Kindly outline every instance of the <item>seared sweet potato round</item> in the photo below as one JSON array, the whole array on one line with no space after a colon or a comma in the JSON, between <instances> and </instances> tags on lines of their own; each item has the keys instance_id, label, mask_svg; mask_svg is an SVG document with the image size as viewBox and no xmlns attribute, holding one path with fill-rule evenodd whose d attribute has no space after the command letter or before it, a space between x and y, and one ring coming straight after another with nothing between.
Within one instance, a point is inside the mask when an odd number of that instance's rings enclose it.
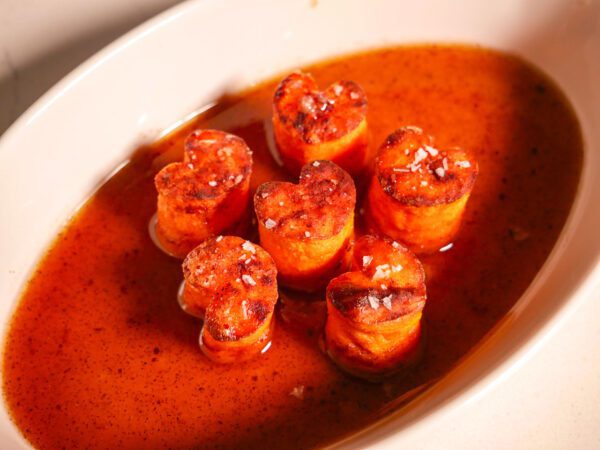
<instances>
[{"instance_id":1,"label":"seared sweet potato round","mask_svg":"<svg viewBox=\"0 0 600 450\"><path fill-rule=\"evenodd\" d=\"M316 144L340 138L357 127L365 119L367 106L366 95L359 85L351 81L340 81L333 84L323 91L319 91L317 84L310 74L295 72L286 77L277 88L274 97L274 107L278 120L283 124L289 126L291 133L300 140L309 144Z\"/></svg>"},{"instance_id":2,"label":"seared sweet potato round","mask_svg":"<svg viewBox=\"0 0 600 450\"><path fill-rule=\"evenodd\" d=\"M354 246L351 271L341 275L330 282L327 291L327 297L335 308L343 315L353 321L371 324L375 324L396 319L401 316L422 310L424 306L426 296L424 271L419 260L403 246L388 239L367 235L358 239Z\"/></svg>"},{"instance_id":3,"label":"seared sweet potato round","mask_svg":"<svg viewBox=\"0 0 600 450\"><path fill-rule=\"evenodd\" d=\"M353 250L352 271L343 274L329 282L326 295L328 315L324 333L324 341L327 352L336 364L349 373L371 380L375 380L412 364L418 356L420 348L421 318L426 299L424 272L421 264L411 252L401 245L386 238L363 236L356 243Z\"/></svg>"},{"instance_id":4,"label":"seared sweet potato round","mask_svg":"<svg viewBox=\"0 0 600 450\"><path fill-rule=\"evenodd\" d=\"M377 231L401 241L417 254L431 253L450 243L458 231L464 210L478 173L478 164L463 150L457 149L441 150L434 147L432 138L415 127L405 127L394 132L386 140L378 152L375 164L375 172L369 188L366 207L368 219Z\"/></svg>"},{"instance_id":5,"label":"seared sweet potato round","mask_svg":"<svg viewBox=\"0 0 600 450\"><path fill-rule=\"evenodd\" d=\"M353 223L356 192L353 180L345 171L330 161L315 161L302 168L299 184L283 182L268 182L258 187L254 199L254 205L258 220L261 244L271 255L277 265L281 283L289 287L311 291L324 287L330 278L339 272L350 239L353 233Z\"/></svg>"},{"instance_id":6,"label":"seared sweet potato round","mask_svg":"<svg viewBox=\"0 0 600 450\"><path fill-rule=\"evenodd\" d=\"M182 257L205 238L234 228L246 213L249 196L249 184L252 167L251 152L243 140L236 136L218 130L197 130L190 134L185 142L183 162L172 163L163 168L155 177L155 185L158 192L157 217L158 217L157 234L161 243L169 252Z\"/></svg>"},{"instance_id":7,"label":"seared sweet potato round","mask_svg":"<svg viewBox=\"0 0 600 450\"><path fill-rule=\"evenodd\" d=\"M314 160L325 159L333 161L352 174L358 174L364 167L368 142L366 117L367 105L366 95L359 85L351 81L339 81L319 92L316 82L311 75L296 71L284 79L275 91L273 119L275 138L282 157L289 169L296 173L305 164Z\"/></svg>"},{"instance_id":8,"label":"seared sweet potato round","mask_svg":"<svg viewBox=\"0 0 600 450\"><path fill-rule=\"evenodd\" d=\"M339 233L342 229L353 212L356 200L356 192L353 180L344 170L329 161L315 161L303 167L298 184L277 181L264 183L258 187L254 197L255 210L260 223L264 225L267 230L289 238L304 240L327 239Z\"/></svg>"},{"instance_id":9,"label":"seared sweet potato round","mask_svg":"<svg viewBox=\"0 0 600 450\"><path fill-rule=\"evenodd\" d=\"M433 139L415 127L406 127L397 130L388 137L378 152L375 169L377 178L383 191L401 203L414 206L428 206L451 203L455 201L471 190L476 178L478 170L477 165L465 151L460 149L439 150L433 146Z\"/></svg>"},{"instance_id":10,"label":"seared sweet potato round","mask_svg":"<svg viewBox=\"0 0 600 450\"><path fill-rule=\"evenodd\" d=\"M182 265L186 284L183 302L186 310L197 312L205 311L203 334L209 333L212 340L224 343L245 341L245 347L254 345L255 341L263 339L264 333L269 330L275 304L278 298L277 281L277 272L272 258L259 246L235 236L219 236L205 241L188 254Z\"/></svg>"}]
</instances>

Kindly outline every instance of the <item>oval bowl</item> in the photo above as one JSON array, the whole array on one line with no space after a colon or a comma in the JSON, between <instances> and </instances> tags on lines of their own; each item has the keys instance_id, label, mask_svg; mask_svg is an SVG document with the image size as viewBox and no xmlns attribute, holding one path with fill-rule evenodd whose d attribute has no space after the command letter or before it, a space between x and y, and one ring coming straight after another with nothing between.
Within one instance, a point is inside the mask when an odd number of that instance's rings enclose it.
<instances>
[{"instance_id":1,"label":"oval bowl","mask_svg":"<svg viewBox=\"0 0 600 450\"><path fill-rule=\"evenodd\" d=\"M574 205L559 239L539 274L511 311L450 373L407 405L377 423L333 445L340 448L393 447L409 443L410 431L430 429L441 416L454 413L510 376L533 354L590 293L600 279L600 239L596 238L600 223L600 127L600 82L600 3L591 1L543 0L462 1L460 7L442 0L414 2L343 0L301 0L287 1L200 0L183 3L141 25L88 60L62 80L21 116L0 140L0 197L2 201L0 228L0 331L5 336L8 320L39 257L76 210L137 145L153 140L221 95L248 87L279 72L335 55L403 43L430 42L455 42L477 44L519 54L550 75L567 95L579 118L585 143L583 171ZM2 405L0 409L0 440L6 448L29 448Z\"/></svg>"}]
</instances>

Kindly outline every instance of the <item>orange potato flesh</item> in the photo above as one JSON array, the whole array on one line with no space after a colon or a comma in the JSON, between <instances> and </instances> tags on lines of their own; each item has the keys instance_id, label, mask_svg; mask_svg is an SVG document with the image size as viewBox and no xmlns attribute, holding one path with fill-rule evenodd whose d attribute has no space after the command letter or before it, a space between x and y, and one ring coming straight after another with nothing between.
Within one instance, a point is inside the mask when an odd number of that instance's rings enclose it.
<instances>
[{"instance_id":1,"label":"orange potato flesh","mask_svg":"<svg viewBox=\"0 0 600 450\"><path fill-rule=\"evenodd\" d=\"M259 225L260 242L273 258L277 266L280 283L285 286L309 292L324 288L330 279L344 269L343 264L347 250L354 228L354 210L356 199L356 192L353 180L346 172L330 161L316 161L305 166L301 172L299 184L283 182L269 182L259 186L254 198L254 203Z\"/></svg>"},{"instance_id":2,"label":"orange potato flesh","mask_svg":"<svg viewBox=\"0 0 600 450\"><path fill-rule=\"evenodd\" d=\"M187 137L184 146L184 158L182 162L172 163L163 168L155 177L155 185L158 192L156 234L163 247L170 253L181 258L206 238L225 232L241 233L247 221L250 177L252 170L252 161L251 152L243 140L236 136L218 130L196 130Z\"/></svg>"},{"instance_id":3,"label":"orange potato flesh","mask_svg":"<svg viewBox=\"0 0 600 450\"><path fill-rule=\"evenodd\" d=\"M206 323L202 328L200 336L200 345L203 353L213 361L223 364L230 364L251 359L266 350L268 345L271 341L274 323L272 313L256 331L238 340L232 341L222 341L214 338L206 326Z\"/></svg>"},{"instance_id":4,"label":"orange potato flesh","mask_svg":"<svg viewBox=\"0 0 600 450\"><path fill-rule=\"evenodd\" d=\"M220 236L207 239L189 253L183 263L183 269L186 287L182 301L184 310L205 318L201 334L201 342L204 352L213 359L219 362L249 358L260 352L269 341L273 312L278 296L276 267L271 257L259 246L234 236Z\"/></svg>"},{"instance_id":5,"label":"orange potato flesh","mask_svg":"<svg viewBox=\"0 0 600 450\"><path fill-rule=\"evenodd\" d=\"M390 240L367 235L358 239L354 247L351 272L344 273L330 282L327 288L326 297L328 314L324 332L324 343L326 351L335 363L348 373L374 382L409 366L417 360L420 354L421 318L426 299L425 278L421 264L411 252L399 244Z\"/></svg>"},{"instance_id":6,"label":"orange potato flesh","mask_svg":"<svg viewBox=\"0 0 600 450\"><path fill-rule=\"evenodd\" d=\"M415 127L406 127L398 130L389 136L378 152L375 164L375 172L370 184L366 202L367 220L379 232L402 242L411 250L417 254L425 254L435 252L452 241L459 229L463 213L478 173L478 165L465 151L457 149L439 150L433 147L432 138Z\"/></svg>"},{"instance_id":7,"label":"orange potato flesh","mask_svg":"<svg viewBox=\"0 0 600 450\"><path fill-rule=\"evenodd\" d=\"M329 160L337 164L352 175L358 175L365 168L367 156L368 136L366 116L367 104L366 95L360 86L351 81L340 81L331 85L323 91L319 91L315 80L308 74L296 72L285 78L278 87L274 95L273 127L275 139L284 164L292 173L297 174L304 165L315 160Z\"/></svg>"}]
</instances>

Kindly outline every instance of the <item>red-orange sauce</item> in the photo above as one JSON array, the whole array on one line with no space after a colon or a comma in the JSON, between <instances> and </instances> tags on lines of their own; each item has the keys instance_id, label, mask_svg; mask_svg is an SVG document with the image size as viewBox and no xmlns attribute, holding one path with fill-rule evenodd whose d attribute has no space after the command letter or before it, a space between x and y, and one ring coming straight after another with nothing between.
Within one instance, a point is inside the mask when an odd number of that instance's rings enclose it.
<instances>
[{"instance_id":1,"label":"red-orange sauce","mask_svg":"<svg viewBox=\"0 0 600 450\"><path fill-rule=\"evenodd\" d=\"M417 125L433 135L441 148L457 145L471 149L479 160L480 174L468 206L461 233L451 250L425 259L428 295L425 317L427 340L422 363L404 377L375 385L357 381L339 372L317 347L319 319L308 329L286 325L278 315L272 349L252 362L231 366L213 365L198 348L199 322L181 311L175 298L182 275L179 262L158 251L148 236L147 224L155 209L156 195L151 178L164 163L181 157L181 139L194 127L219 127L242 136L254 151L253 188L265 180L285 177L267 151L263 123L269 117L274 81L239 96L220 100L215 107L159 142L141 150L91 198L60 235L36 269L13 317L4 352L4 396L14 420L27 439L38 448L308 448L328 443L379 418L400 394L441 377L506 314L535 276L559 235L575 195L582 162L582 142L577 121L565 98L548 78L515 57L476 48L435 46L421 46L382 50L342 58L309 68L322 86L339 79L353 79L368 92L371 148L376 148L389 133L401 125Z\"/></svg>"}]
</instances>

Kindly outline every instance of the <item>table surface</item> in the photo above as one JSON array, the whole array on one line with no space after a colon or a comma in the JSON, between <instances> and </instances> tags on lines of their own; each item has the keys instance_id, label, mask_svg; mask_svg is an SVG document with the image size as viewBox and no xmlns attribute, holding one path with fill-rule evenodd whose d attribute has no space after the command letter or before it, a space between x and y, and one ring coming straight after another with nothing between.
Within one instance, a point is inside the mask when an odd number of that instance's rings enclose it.
<instances>
[{"instance_id":1,"label":"table surface","mask_svg":"<svg viewBox=\"0 0 600 450\"><path fill-rule=\"evenodd\" d=\"M484 448L507 449L563 449L569 447L579 449L600 449L600 290L597 289L542 347L513 375L482 398L442 417L428 430L407 431L414 448L433 449L475 449ZM148 18L178 2L174 0L110 0L83 2L75 0L0 0L0 134L4 132L16 118L50 87L83 61L117 37Z\"/></svg>"}]
</instances>

